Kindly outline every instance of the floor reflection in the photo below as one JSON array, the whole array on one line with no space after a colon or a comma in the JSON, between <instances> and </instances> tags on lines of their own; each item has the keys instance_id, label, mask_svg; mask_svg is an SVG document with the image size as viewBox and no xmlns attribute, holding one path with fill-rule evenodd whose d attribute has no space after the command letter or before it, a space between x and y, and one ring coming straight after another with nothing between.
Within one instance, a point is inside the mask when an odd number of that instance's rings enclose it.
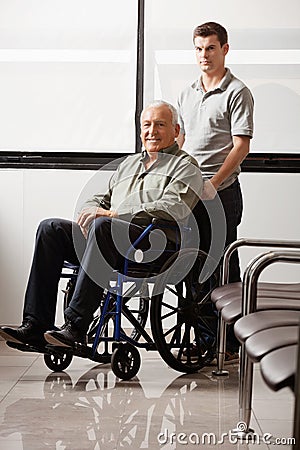
<instances>
[{"instance_id":1,"label":"floor reflection","mask_svg":"<svg viewBox=\"0 0 300 450\"><path fill-rule=\"evenodd\" d=\"M76 379L70 370L66 373L51 373L42 381L42 387L43 397L28 396L27 388L34 382L20 381L20 397L14 401L11 395L5 399L6 405L0 430L0 442L21 441L23 446L15 447L31 450L37 448L72 449L116 449L130 446L134 449L143 448L176 448L175 442L171 443L169 437L173 433L196 433L224 431L236 423L237 402L236 397L237 370L233 371L230 381L216 380L210 376L211 370L191 375L181 375L166 368L156 370L150 359L145 365L149 370L147 378L136 378L128 382L120 381L113 374L109 365L98 365L83 373ZM159 445L158 440L159 432L163 434ZM167 436L168 444L162 445Z\"/></svg>"}]
</instances>

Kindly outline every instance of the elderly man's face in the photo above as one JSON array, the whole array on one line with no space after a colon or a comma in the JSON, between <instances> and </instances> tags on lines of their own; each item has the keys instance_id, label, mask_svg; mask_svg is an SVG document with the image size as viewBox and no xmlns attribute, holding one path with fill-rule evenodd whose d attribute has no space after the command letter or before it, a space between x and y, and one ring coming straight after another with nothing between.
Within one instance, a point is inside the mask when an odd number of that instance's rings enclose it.
<instances>
[{"instance_id":1,"label":"elderly man's face","mask_svg":"<svg viewBox=\"0 0 300 450\"><path fill-rule=\"evenodd\" d=\"M172 114L169 108L164 105L156 107L149 107L142 113L141 122L141 138L144 146L148 153L157 152L174 144L175 140L179 133L180 126L172 124Z\"/></svg>"}]
</instances>

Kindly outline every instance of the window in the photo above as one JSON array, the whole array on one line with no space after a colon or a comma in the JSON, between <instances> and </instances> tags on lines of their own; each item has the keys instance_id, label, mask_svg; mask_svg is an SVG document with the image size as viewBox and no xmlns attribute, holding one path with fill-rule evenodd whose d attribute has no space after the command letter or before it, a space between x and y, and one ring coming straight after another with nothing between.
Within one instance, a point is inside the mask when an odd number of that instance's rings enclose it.
<instances>
[{"instance_id":1,"label":"window","mask_svg":"<svg viewBox=\"0 0 300 450\"><path fill-rule=\"evenodd\" d=\"M0 150L40 152L98 152L123 153L134 152L135 144L135 115L137 16L137 1L128 0L1 0L0 11L0 119L1 126Z\"/></svg>"},{"instance_id":2,"label":"window","mask_svg":"<svg viewBox=\"0 0 300 450\"><path fill-rule=\"evenodd\" d=\"M193 28L207 21L215 21L224 25L228 32L230 49L225 62L234 74L248 85L255 97L255 134L252 144L252 152L300 153L298 132L300 113L300 31L299 27L300 5L298 0L281 1L276 3L276 9L272 0L244 2L233 0L228 3L220 0L210 3L191 0L183 5L182 0L152 0L146 3L146 27L145 40L146 44L145 89L146 102L152 98L163 98L175 103L178 94L184 87L199 77L199 70L196 63L192 38Z\"/></svg>"}]
</instances>

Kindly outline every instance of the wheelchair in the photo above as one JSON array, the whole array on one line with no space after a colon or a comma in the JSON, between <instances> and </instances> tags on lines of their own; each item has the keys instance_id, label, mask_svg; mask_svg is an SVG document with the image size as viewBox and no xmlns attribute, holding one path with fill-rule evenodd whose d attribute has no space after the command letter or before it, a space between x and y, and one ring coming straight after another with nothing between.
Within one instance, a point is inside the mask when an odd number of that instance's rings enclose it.
<instances>
[{"instance_id":1,"label":"wheelchair","mask_svg":"<svg viewBox=\"0 0 300 450\"><path fill-rule=\"evenodd\" d=\"M180 248L179 239L173 249L164 251L164 264L158 264L159 258L155 258L149 263L142 263L143 252L138 249L138 244L155 230L161 230L165 227L173 227L166 221L158 221L154 219L143 231L138 239L132 243L126 254L122 271L114 271L109 287L99 301L99 309L96 313L87 333L87 344L75 344L73 348L49 345L41 349L26 344L6 343L23 351L36 351L44 353L44 361L48 368L54 372L63 371L68 367L75 355L100 363L111 363L112 372L121 380L129 380L137 374L141 363L139 348L148 351L157 351L168 366L177 371L185 373L197 372L215 358L216 335L210 293L217 286L218 276L214 274L215 283L208 291L205 287L205 267L209 256L201 250L192 247ZM77 277L78 267L65 261L61 277L69 279L64 294L64 309L68 305L73 293ZM190 228L186 227L183 233L188 233ZM150 321L150 327L146 326Z\"/></svg>"}]
</instances>

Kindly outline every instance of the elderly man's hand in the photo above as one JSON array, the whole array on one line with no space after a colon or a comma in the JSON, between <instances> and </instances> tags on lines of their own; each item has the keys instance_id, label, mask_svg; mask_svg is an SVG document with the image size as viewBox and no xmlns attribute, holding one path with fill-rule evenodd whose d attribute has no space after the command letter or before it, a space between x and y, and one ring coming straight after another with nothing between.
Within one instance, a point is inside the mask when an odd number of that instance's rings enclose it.
<instances>
[{"instance_id":1,"label":"elderly man's hand","mask_svg":"<svg viewBox=\"0 0 300 450\"><path fill-rule=\"evenodd\" d=\"M117 212L109 210L99 207L91 207L93 208L84 209L79 215L77 222L84 236L87 237L88 231L89 226L92 220L99 217L108 217L113 218L118 217L118 216Z\"/></svg>"}]
</instances>

